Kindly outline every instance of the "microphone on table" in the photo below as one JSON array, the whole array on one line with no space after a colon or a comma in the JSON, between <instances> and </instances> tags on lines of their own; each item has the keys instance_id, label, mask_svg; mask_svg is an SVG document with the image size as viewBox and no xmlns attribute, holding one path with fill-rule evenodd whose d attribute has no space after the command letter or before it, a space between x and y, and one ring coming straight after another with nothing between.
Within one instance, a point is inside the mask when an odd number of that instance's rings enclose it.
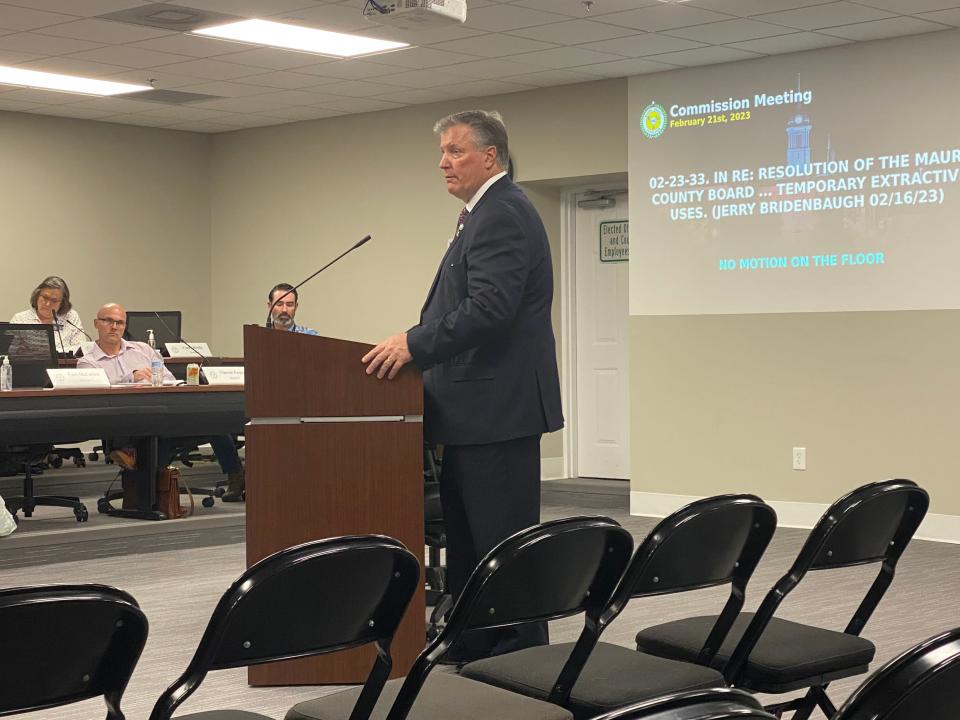
<instances>
[{"instance_id":1,"label":"microphone on table","mask_svg":"<svg viewBox=\"0 0 960 720\"><path fill-rule=\"evenodd\" d=\"M179 333L174 333L164 320L162 316L156 310L154 313L160 322L170 335L176 337L180 343L184 344L200 358L200 366L205 361L210 359L201 353L189 343L185 341Z\"/></svg>"},{"instance_id":2,"label":"microphone on table","mask_svg":"<svg viewBox=\"0 0 960 720\"><path fill-rule=\"evenodd\" d=\"M352 246L295 286L281 295L273 301L269 308L266 323L267 328L273 328L273 319L272 312L276 305L284 298L297 290L303 285L345 256L357 249L372 239L370 235L366 235Z\"/></svg>"},{"instance_id":3,"label":"microphone on table","mask_svg":"<svg viewBox=\"0 0 960 720\"><path fill-rule=\"evenodd\" d=\"M68 353L64 344L63 339L61 332L61 328L59 318L55 317L53 322L53 326L59 339L60 349L57 354L58 358L62 353L65 357Z\"/></svg>"},{"instance_id":4,"label":"microphone on table","mask_svg":"<svg viewBox=\"0 0 960 720\"><path fill-rule=\"evenodd\" d=\"M64 316L57 316L57 319L62 321L81 332L90 342L94 342L93 338L81 327L70 321ZM79 357L78 352L82 355L82 351L78 348L73 354L74 356ZM61 335L61 347L65 348ZM59 325L58 327L58 335L59 333Z\"/></svg>"}]
</instances>

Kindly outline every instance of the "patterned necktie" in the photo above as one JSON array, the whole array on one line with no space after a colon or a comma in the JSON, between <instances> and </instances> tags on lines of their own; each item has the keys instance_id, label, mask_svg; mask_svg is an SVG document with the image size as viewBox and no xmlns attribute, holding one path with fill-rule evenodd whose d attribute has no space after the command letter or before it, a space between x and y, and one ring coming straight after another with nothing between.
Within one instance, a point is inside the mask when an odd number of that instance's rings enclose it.
<instances>
[{"instance_id":1,"label":"patterned necktie","mask_svg":"<svg viewBox=\"0 0 960 720\"><path fill-rule=\"evenodd\" d=\"M462 232L466 218L468 217L469 213L468 209L465 206L461 211L458 218L456 229L454 236L454 240L456 240Z\"/></svg>"}]
</instances>

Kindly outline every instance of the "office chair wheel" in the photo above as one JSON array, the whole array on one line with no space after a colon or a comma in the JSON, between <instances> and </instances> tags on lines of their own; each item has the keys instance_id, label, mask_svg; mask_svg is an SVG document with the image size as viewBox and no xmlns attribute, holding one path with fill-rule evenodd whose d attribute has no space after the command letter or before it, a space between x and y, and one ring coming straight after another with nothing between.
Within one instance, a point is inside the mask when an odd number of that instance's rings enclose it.
<instances>
[{"instance_id":1,"label":"office chair wheel","mask_svg":"<svg viewBox=\"0 0 960 720\"><path fill-rule=\"evenodd\" d=\"M215 488L214 493L216 497L221 498L222 498L226 491L226 488L223 486L219 486Z\"/></svg>"},{"instance_id":2,"label":"office chair wheel","mask_svg":"<svg viewBox=\"0 0 960 720\"><path fill-rule=\"evenodd\" d=\"M89 519L89 515L88 511L85 506L81 505L73 511L78 522L87 522Z\"/></svg>"},{"instance_id":3,"label":"office chair wheel","mask_svg":"<svg viewBox=\"0 0 960 720\"><path fill-rule=\"evenodd\" d=\"M92 462L95 462L99 460L99 453L95 452L92 452L87 455L87 459Z\"/></svg>"},{"instance_id":4,"label":"office chair wheel","mask_svg":"<svg viewBox=\"0 0 960 720\"><path fill-rule=\"evenodd\" d=\"M208 508L213 507L215 503L213 496L207 496L202 499L201 503L203 507Z\"/></svg>"},{"instance_id":5,"label":"office chair wheel","mask_svg":"<svg viewBox=\"0 0 960 720\"><path fill-rule=\"evenodd\" d=\"M97 509L99 513L104 514L109 513L112 507L108 499L104 498L99 498L97 504Z\"/></svg>"},{"instance_id":6,"label":"office chair wheel","mask_svg":"<svg viewBox=\"0 0 960 720\"><path fill-rule=\"evenodd\" d=\"M63 462L63 458L56 454L52 454L47 457L47 461L48 465L56 469L62 468Z\"/></svg>"},{"instance_id":7,"label":"office chair wheel","mask_svg":"<svg viewBox=\"0 0 960 720\"><path fill-rule=\"evenodd\" d=\"M86 459L82 456L77 456L73 458L73 463L75 467L86 467Z\"/></svg>"}]
</instances>

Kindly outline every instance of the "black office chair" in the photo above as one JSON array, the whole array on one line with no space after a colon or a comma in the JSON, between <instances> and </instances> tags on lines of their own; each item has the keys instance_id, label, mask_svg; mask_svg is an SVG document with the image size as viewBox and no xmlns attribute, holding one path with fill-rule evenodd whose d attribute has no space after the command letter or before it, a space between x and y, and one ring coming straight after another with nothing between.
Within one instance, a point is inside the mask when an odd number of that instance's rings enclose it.
<instances>
[{"instance_id":1,"label":"black office chair","mask_svg":"<svg viewBox=\"0 0 960 720\"><path fill-rule=\"evenodd\" d=\"M709 665L743 604L746 585L776 529L775 510L753 495L727 495L695 501L659 522L636 551L614 596L600 614L592 647L564 643L530 648L469 663L460 672L466 677L539 698L549 696L553 678L571 655L583 651L590 655L576 685L567 686L564 704L580 720L651 698L689 690L725 686L723 675ZM688 663L641 654L629 648L596 641L632 598L662 595L730 584L730 593L721 614L713 621L709 635Z\"/></svg>"},{"instance_id":2,"label":"black office chair","mask_svg":"<svg viewBox=\"0 0 960 720\"><path fill-rule=\"evenodd\" d=\"M54 446L47 444L10 446L2 448L0 452L22 469L24 475L22 495L5 498L5 503L8 510L17 520L17 513L22 510L24 517L32 517L35 508L41 506L71 508L78 522L86 522L89 518L88 510L77 496L55 495L35 495L33 478L36 464L45 461L52 451Z\"/></svg>"},{"instance_id":3,"label":"black office chair","mask_svg":"<svg viewBox=\"0 0 960 720\"><path fill-rule=\"evenodd\" d=\"M767 710L778 717L791 710L795 720L806 720L818 705L829 718L837 712L825 691L830 681L865 673L876 651L872 641L858 637L892 581L900 557L926 513L929 500L926 492L909 480L893 480L866 485L840 498L829 508L811 532L792 566L767 594L756 613L742 613L714 658L713 666L723 670L728 684L773 695L808 688L803 697L767 706ZM880 572L843 632L777 618L773 616L780 604L809 571L843 568L871 563L880 563ZM680 620L646 628L637 635L638 650L663 657L693 662L716 619L711 615Z\"/></svg>"},{"instance_id":4,"label":"black office chair","mask_svg":"<svg viewBox=\"0 0 960 720\"><path fill-rule=\"evenodd\" d=\"M4 640L5 659L0 676L0 717L51 708L102 696L107 704L107 720L125 720L120 704L125 689L142 651L148 632L147 619L131 596L115 588L98 585L51 585L0 590L0 635ZM25 642L13 643L13 638L26 637Z\"/></svg>"},{"instance_id":5,"label":"black office chair","mask_svg":"<svg viewBox=\"0 0 960 720\"><path fill-rule=\"evenodd\" d=\"M390 720L434 720L440 718L489 720L495 718L522 720L570 720L572 715L560 705L586 659L584 653L574 652L567 663L553 674L549 701L535 699L450 673L430 672L466 630L509 627L522 623L554 619L585 613L586 621L579 645L589 646L598 619L628 562L633 543L629 533L608 517L577 517L545 523L518 532L492 549L474 570L450 614L448 623L416 660L407 677L386 683L373 716ZM294 705L286 714L286 720L360 720L350 710L367 689L354 688Z\"/></svg>"},{"instance_id":6,"label":"black office chair","mask_svg":"<svg viewBox=\"0 0 960 720\"><path fill-rule=\"evenodd\" d=\"M960 627L928 639L898 656L873 673L850 697L833 717L833 720L956 720L960 714Z\"/></svg>"},{"instance_id":7,"label":"black office chair","mask_svg":"<svg viewBox=\"0 0 960 720\"><path fill-rule=\"evenodd\" d=\"M447 590L446 569L441 560L441 552L446 546L446 528L443 515L440 493L440 483L441 461L435 446L424 444L424 494L425 544L427 548L427 556L424 571L426 587L426 605L433 608L427 624L427 640L430 641L436 638L446 621L446 617L453 604L454 599Z\"/></svg>"},{"instance_id":8,"label":"black office chair","mask_svg":"<svg viewBox=\"0 0 960 720\"><path fill-rule=\"evenodd\" d=\"M390 642L419 583L419 561L398 541L384 536L353 536L314 541L282 550L258 562L241 575L221 597L187 670L158 698L149 720L168 720L211 671L316 655L373 643L378 653L362 694L357 698L354 719L367 718L391 670ZM180 719L204 717L219 720L270 720L265 716L241 710L219 710L176 716Z\"/></svg>"},{"instance_id":9,"label":"black office chair","mask_svg":"<svg viewBox=\"0 0 960 720\"><path fill-rule=\"evenodd\" d=\"M727 688L717 688L685 692L645 701L594 718L591 720L774 720L773 716L765 712L759 702L750 694L740 690Z\"/></svg>"}]
</instances>

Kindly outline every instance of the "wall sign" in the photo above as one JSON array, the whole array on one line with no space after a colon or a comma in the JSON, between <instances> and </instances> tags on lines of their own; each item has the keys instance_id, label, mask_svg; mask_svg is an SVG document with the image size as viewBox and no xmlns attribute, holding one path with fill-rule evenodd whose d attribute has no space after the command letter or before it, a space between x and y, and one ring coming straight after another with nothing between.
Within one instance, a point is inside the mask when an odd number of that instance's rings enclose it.
<instances>
[{"instance_id":1,"label":"wall sign","mask_svg":"<svg viewBox=\"0 0 960 720\"><path fill-rule=\"evenodd\" d=\"M630 223L626 220L601 222L599 226L599 253L600 261L604 263L619 262L627 262L629 258L629 234L628 227Z\"/></svg>"}]
</instances>

